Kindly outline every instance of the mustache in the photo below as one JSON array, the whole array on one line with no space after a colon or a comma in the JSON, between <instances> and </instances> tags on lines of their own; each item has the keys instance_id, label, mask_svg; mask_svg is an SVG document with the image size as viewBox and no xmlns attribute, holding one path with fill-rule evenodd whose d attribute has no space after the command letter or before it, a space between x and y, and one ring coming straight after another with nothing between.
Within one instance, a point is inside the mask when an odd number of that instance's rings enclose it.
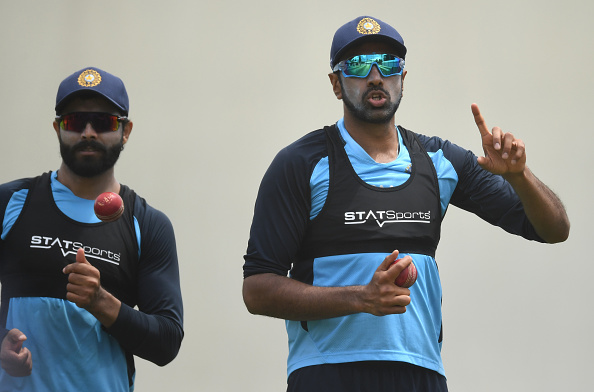
<instances>
[{"instance_id":1,"label":"mustache","mask_svg":"<svg viewBox=\"0 0 594 392\"><path fill-rule=\"evenodd\" d=\"M72 147L72 150L75 151L90 149L106 152L108 150L105 146L98 142L94 140L83 140L76 144Z\"/></svg>"}]
</instances>

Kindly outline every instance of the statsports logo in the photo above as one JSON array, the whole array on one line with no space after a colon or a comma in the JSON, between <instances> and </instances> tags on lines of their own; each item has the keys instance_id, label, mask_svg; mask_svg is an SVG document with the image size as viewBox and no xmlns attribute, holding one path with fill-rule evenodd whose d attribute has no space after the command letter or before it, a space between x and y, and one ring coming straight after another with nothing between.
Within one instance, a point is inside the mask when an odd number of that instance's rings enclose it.
<instances>
[{"instance_id":1,"label":"statsports logo","mask_svg":"<svg viewBox=\"0 0 594 392\"><path fill-rule=\"evenodd\" d=\"M356 224L364 224L370 221L375 223L380 227L387 223L430 223L431 219L431 211L423 212L407 212L391 210L380 210L376 211L370 210L368 211L353 211L345 212L344 217L344 223L349 225Z\"/></svg>"},{"instance_id":2,"label":"statsports logo","mask_svg":"<svg viewBox=\"0 0 594 392\"><path fill-rule=\"evenodd\" d=\"M75 256L79 248L83 248L85 252L85 257L102 261L117 265L119 265L121 254L115 252L85 245L79 242L43 236L34 236L31 237L30 248L49 249L56 247L60 249L64 257L71 254Z\"/></svg>"}]
</instances>

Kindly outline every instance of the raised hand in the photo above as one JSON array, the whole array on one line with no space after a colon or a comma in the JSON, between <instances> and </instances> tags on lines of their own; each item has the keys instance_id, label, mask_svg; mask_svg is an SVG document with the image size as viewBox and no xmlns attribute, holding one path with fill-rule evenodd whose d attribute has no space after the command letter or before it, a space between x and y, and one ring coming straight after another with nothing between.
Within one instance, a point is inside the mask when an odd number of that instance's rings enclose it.
<instances>
[{"instance_id":1,"label":"raised hand","mask_svg":"<svg viewBox=\"0 0 594 392\"><path fill-rule=\"evenodd\" d=\"M28 338L19 330L13 327L7 334L2 341L0 351L0 363L2 368L8 374L13 377L20 377L29 376L32 371L32 356L30 351L25 347L23 347L23 343Z\"/></svg>"},{"instance_id":2,"label":"raised hand","mask_svg":"<svg viewBox=\"0 0 594 392\"><path fill-rule=\"evenodd\" d=\"M492 173L502 175L512 187L521 200L526 215L541 238L550 243L565 241L568 237L570 224L563 204L556 194L537 178L526 165L525 146L521 139L517 139L510 133L503 133L501 129L496 126L490 133L485 121L479 110L478 105L472 103L471 107L474 118L482 138L482 145L486 157L478 157L477 162L481 167Z\"/></svg>"},{"instance_id":3,"label":"raised hand","mask_svg":"<svg viewBox=\"0 0 594 392\"><path fill-rule=\"evenodd\" d=\"M480 112L478 105L473 103L471 109L482 139L482 145L485 157L478 157L477 162L482 168L492 173L501 175L519 173L524 172L526 165L526 161L525 146L522 140L515 138L513 134L509 133L505 133L498 127L494 127L490 132L487 126L484 118Z\"/></svg>"}]
</instances>

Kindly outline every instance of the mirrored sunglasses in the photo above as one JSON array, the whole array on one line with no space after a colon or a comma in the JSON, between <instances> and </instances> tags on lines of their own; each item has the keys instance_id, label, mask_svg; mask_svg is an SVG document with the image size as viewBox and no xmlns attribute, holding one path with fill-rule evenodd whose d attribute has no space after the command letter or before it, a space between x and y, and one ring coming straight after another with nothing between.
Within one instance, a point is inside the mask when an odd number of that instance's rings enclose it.
<instances>
[{"instance_id":1,"label":"mirrored sunglasses","mask_svg":"<svg viewBox=\"0 0 594 392\"><path fill-rule=\"evenodd\" d=\"M128 117L121 117L109 113L95 112L75 112L55 117L62 130L77 132L81 134L89 123L97 133L113 132L119 129L120 122L126 122Z\"/></svg>"},{"instance_id":2,"label":"mirrored sunglasses","mask_svg":"<svg viewBox=\"0 0 594 392\"><path fill-rule=\"evenodd\" d=\"M337 63L333 69L333 72L342 71L343 76L348 77L353 77L364 78L368 76L374 64L376 65L382 76L387 77L397 75L401 75L404 69L404 60L392 54L374 54L358 55L346 60Z\"/></svg>"}]
</instances>

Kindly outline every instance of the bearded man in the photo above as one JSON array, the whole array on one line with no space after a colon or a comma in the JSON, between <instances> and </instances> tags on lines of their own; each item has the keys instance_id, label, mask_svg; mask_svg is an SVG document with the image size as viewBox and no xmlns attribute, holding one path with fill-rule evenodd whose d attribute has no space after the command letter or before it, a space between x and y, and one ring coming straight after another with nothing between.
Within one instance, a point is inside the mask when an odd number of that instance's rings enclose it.
<instances>
[{"instance_id":1,"label":"bearded man","mask_svg":"<svg viewBox=\"0 0 594 392\"><path fill-rule=\"evenodd\" d=\"M569 233L569 223L562 201L527 168L524 142L496 127L489 131L477 105L470 105L474 120L482 139L485 156L480 157L437 136L430 137L410 131L395 122L406 75L405 65L406 47L398 31L378 18L363 15L341 26L335 33L330 50L330 81L335 96L343 102L343 117L334 124L307 134L278 153L262 180L256 202L244 266L243 299L250 313L285 319L289 343L287 392L339 392L448 391L440 352L442 343L441 286L435 255L440 236L441 222L450 204L475 214L490 223L530 240L552 243L564 241ZM396 286L395 280L412 262L417 267L417 282L410 288Z\"/></svg>"},{"instance_id":2,"label":"bearded man","mask_svg":"<svg viewBox=\"0 0 594 392\"><path fill-rule=\"evenodd\" d=\"M0 185L0 282L2 291L0 313L0 391L129 391L134 389L134 355L163 366L176 358L183 336L183 311L175 237L172 225L166 215L152 207L131 189L115 180L114 166L131 135L133 124L128 118L129 104L127 92L121 79L98 68L90 67L75 72L60 83L57 95L53 127L59 140L62 163L58 170ZM94 214L94 199L105 191L120 194L124 204L124 214L114 222L102 222Z\"/></svg>"}]
</instances>

